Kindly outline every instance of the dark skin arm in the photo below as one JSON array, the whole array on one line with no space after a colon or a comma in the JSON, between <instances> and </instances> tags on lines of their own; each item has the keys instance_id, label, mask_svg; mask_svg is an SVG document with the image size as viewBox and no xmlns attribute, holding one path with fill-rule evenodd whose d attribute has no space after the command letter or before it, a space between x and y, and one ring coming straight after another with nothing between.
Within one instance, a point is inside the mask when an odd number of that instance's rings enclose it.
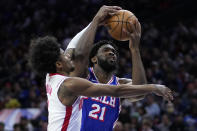
<instances>
[{"instance_id":1,"label":"dark skin arm","mask_svg":"<svg viewBox=\"0 0 197 131\"><path fill-rule=\"evenodd\" d=\"M142 84L146 84L147 82L147 81L146 77L145 72L141 58L139 47L141 35L141 26L137 19L135 23L136 24L131 24L133 29L135 30L133 32L128 35L130 35L129 46L130 52L132 57L131 62L132 60L132 83L135 85Z\"/></svg>"},{"instance_id":2,"label":"dark skin arm","mask_svg":"<svg viewBox=\"0 0 197 131\"><path fill-rule=\"evenodd\" d=\"M132 81L129 79L121 78L119 81L120 84L134 84L132 85L146 84L147 82L146 76L143 64L141 58L139 47L141 35L141 26L138 20L135 20L137 21L133 24L129 24L133 27L131 28L134 29L132 33L124 31L130 36L129 45L130 52L132 57L131 56L132 68ZM131 98L127 98L132 102L144 99L145 95L141 95Z\"/></svg>"},{"instance_id":3,"label":"dark skin arm","mask_svg":"<svg viewBox=\"0 0 197 131\"><path fill-rule=\"evenodd\" d=\"M77 44L76 49L75 47L73 54L74 52L74 61L75 69L71 74L70 72L70 76L75 77L73 76L84 77L86 76L86 71L88 67L88 57L85 57L89 55L90 50L89 50L92 46L96 32L98 26L98 22L97 21L93 21L84 33L79 40L80 44Z\"/></svg>"},{"instance_id":4,"label":"dark skin arm","mask_svg":"<svg viewBox=\"0 0 197 131\"><path fill-rule=\"evenodd\" d=\"M100 84L96 84L89 81L85 79L74 77L66 79L63 83L62 83L58 92L58 96L61 102L65 105L72 105L79 95L80 96L86 96L90 97L103 96L123 97L130 97L138 95L143 95L149 93L154 93L157 95L162 96L166 99L170 100L173 99L170 89L164 86L160 85L149 84L143 85L130 85L124 84L116 86L114 85Z\"/></svg>"},{"instance_id":5,"label":"dark skin arm","mask_svg":"<svg viewBox=\"0 0 197 131\"><path fill-rule=\"evenodd\" d=\"M88 66L88 57L91 49L94 42L95 35L98 27L100 24L101 26L103 22L108 16L113 15L119 10L121 9L120 7L116 6L102 6L93 19L89 26L82 35L79 39L78 43L73 53L74 53L74 61L75 69L71 74L70 72L70 76L75 77L77 77L76 76L85 78L87 76Z\"/></svg>"},{"instance_id":6,"label":"dark skin arm","mask_svg":"<svg viewBox=\"0 0 197 131\"><path fill-rule=\"evenodd\" d=\"M130 102L135 102L141 100L145 98L145 95L138 95L138 96L127 98ZM132 85L132 80L127 78L119 78L118 81L120 84L125 84Z\"/></svg>"}]
</instances>

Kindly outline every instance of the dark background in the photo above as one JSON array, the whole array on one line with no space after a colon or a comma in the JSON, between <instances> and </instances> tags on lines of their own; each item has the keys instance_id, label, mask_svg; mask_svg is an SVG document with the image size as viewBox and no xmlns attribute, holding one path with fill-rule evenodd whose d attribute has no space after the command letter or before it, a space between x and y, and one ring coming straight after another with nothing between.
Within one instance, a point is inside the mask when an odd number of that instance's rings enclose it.
<instances>
[{"instance_id":1,"label":"dark background","mask_svg":"<svg viewBox=\"0 0 197 131\"><path fill-rule=\"evenodd\" d=\"M193 131L197 130L197 74L196 70L197 66L197 15L196 0L75 0L32 0L1 0L0 3L0 110L12 108L41 108L42 114L35 120L26 120L26 118L20 119L28 122L25 124L19 123L18 126L22 130L33 128L35 130L46 130L47 118L47 110L45 88L43 85L40 77L34 74L28 64L28 52L29 44L31 39L39 36L50 35L56 36L64 49L72 37L86 26L92 19L102 5L117 5L125 9L132 11L138 18L142 26L141 50L141 54L149 83L154 83L165 84L174 91L175 99L172 104L168 104L160 98L151 95L142 101L134 103L123 100L123 104L118 125L115 130L130 131L143 130L162 130L166 129L172 131L189 130ZM132 65L130 62L130 54L128 48L128 42L122 42L116 41L111 38L104 27L98 29L95 41L103 39L111 39L118 45L120 54L119 67L117 74L120 77L126 77L131 78L131 71ZM28 124L32 127L27 126Z\"/></svg>"}]
</instances>

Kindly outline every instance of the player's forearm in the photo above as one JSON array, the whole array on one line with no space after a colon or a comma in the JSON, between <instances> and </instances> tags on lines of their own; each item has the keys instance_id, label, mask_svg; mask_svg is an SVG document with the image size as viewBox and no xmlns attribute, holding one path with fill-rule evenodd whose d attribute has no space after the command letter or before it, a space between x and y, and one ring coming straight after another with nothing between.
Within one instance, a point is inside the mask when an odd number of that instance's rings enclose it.
<instances>
[{"instance_id":1,"label":"player's forearm","mask_svg":"<svg viewBox=\"0 0 197 131\"><path fill-rule=\"evenodd\" d=\"M78 43L75 49L75 57L79 57L80 59L82 58L83 60L84 56L87 60L86 56L87 57L88 56L91 48L93 44L94 40L98 25L98 22L96 21L92 21L88 27L83 33L79 39L79 45Z\"/></svg>"},{"instance_id":2,"label":"player's forearm","mask_svg":"<svg viewBox=\"0 0 197 131\"><path fill-rule=\"evenodd\" d=\"M130 49L132 57L132 77L133 75L132 79L132 83L133 85L146 84L147 82L147 81L144 68L141 58L140 52L139 49Z\"/></svg>"},{"instance_id":3,"label":"player's forearm","mask_svg":"<svg viewBox=\"0 0 197 131\"><path fill-rule=\"evenodd\" d=\"M76 33L78 34L74 36L74 37L69 43L67 47L67 49L71 49L69 48L73 49L71 48L76 48L76 46L81 42L79 40L84 33L87 29L91 23L90 24L78 33Z\"/></svg>"},{"instance_id":4,"label":"player's forearm","mask_svg":"<svg viewBox=\"0 0 197 131\"><path fill-rule=\"evenodd\" d=\"M122 97L126 98L131 97L136 97L148 94L154 92L156 89L155 85L151 84L139 85L132 85L122 84L124 85L120 85L119 88L116 89L117 97Z\"/></svg>"},{"instance_id":5,"label":"player's forearm","mask_svg":"<svg viewBox=\"0 0 197 131\"><path fill-rule=\"evenodd\" d=\"M88 95L95 96L107 96L120 97L125 98L132 97L136 97L148 94L149 93L151 93L155 91L155 85L151 84L141 85L131 85L123 84L118 86L102 84L93 84L88 90L86 93L87 96L88 92L91 93Z\"/></svg>"},{"instance_id":6,"label":"player's forearm","mask_svg":"<svg viewBox=\"0 0 197 131\"><path fill-rule=\"evenodd\" d=\"M94 97L95 96L105 96L122 97L126 98L129 97L135 97L140 95L144 95L148 93L151 93L156 91L156 87L154 84L136 85L131 85L123 84L116 86L117 85L99 84L92 83L84 79L78 78L74 78L74 76L71 80L71 77L69 82L67 82L66 81L65 87L70 88L71 91L77 95L88 96ZM68 79L66 80L68 81Z\"/></svg>"},{"instance_id":7,"label":"player's forearm","mask_svg":"<svg viewBox=\"0 0 197 131\"><path fill-rule=\"evenodd\" d=\"M105 96L122 97L122 98L133 97L138 97L140 95L145 95L145 94L153 92L155 88L154 87L153 85L127 85L125 84L117 86L113 85L101 84L91 84L90 86L86 86L83 90L82 88L76 90L82 90L78 93L83 93L78 95L90 96L89 97Z\"/></svg>"}]
</instances>

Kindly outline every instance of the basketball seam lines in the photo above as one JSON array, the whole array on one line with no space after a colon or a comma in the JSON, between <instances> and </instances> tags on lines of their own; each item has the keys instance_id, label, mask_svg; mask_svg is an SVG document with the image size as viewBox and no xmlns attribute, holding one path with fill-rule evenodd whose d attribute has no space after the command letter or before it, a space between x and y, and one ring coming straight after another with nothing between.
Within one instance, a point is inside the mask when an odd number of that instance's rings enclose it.
<instances>
[{"instance_id":1,"label":"basketball seam lines","mask_svg":"<svg viewBox=\"0 0 197 131\"><path fill-rule=\"evenodd\" d=\"M120 40L121 40L122 35L123 23L124 16L125 12L123 12L122 21L121 27Z\"/></svg>"},{"instance_id":2,"label":"basketball seam lines","mask_svg":"<svg viewBox=\"0 0 197 131\"><path fill-rule=\"evenodd\" d=\"M111 21L107 23L119 22L128 23L130 22L124 21Z\"/></svg>"},{"instance_id":3,"label":"basketball seam lines","mask_svg":"<svg viewBox=\"0 0 197 131\"><path fill-rule=\"evenodd\" d=\"M128 23L129 23L131 22L127 22L128 20L134 16L135 15L132 15L128 17L126 21L126 24L127 29L130 33L132 31L132 27L130 28L128 27Z\"/></svg>"},{"instance_id":4,"label":"basketball seam lines","mask_svg":"<svg viewBox=\"0 0 197 131\"><path fill-rule=\"evenodd\" d=\"M119 17L120 16L116 15L118 17L118 21L117 21L118 23L113 29L111 32L112 34L114 30L115 32L115 30L118 26L120 21L119 22Z\"/></svg>"},{"instance_id":5,"label":"basketball seam lines","mask_svg":"<svg viewBox=\"0 0 197 131\"><path fill-rule=\"evenodd\" d=\"M118 22L122 22L120 21L119 21L119 17L118 17L118 21L115 20L109 21L106 23ZM135 15L132 15L128 17L127 20L132 17ZM126 21L125 21L121 21L124 23L130 23ZM115 15L117 16L119 15Z\"/></svg>"}]
</instances>

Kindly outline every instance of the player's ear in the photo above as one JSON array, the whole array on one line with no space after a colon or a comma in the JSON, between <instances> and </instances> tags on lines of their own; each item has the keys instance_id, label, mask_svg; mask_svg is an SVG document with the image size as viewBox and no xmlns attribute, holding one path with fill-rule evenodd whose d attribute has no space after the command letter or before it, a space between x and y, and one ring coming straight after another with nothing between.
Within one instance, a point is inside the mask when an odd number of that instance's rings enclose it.
<instances>
[{"instance_id":1,"label":"player's ear","mask_svg":"<svg viewBox=\"0 0 197 131\"><path fill-rule=\"evenodd\" d=\"M60 68L59 69L63 67L62 62L60 61L56 61L56 68Z\"/></svg>"},{"instance_id":2,"label":"player's ear","mask_svg":"<svg viewBox=\"0 0 197 131\"><path fill-rule=\"evenodd\" d=\"M97 57L95 56L91 58L91 62L95 64L97 63Z\"/></svg>"}]
</instances>

